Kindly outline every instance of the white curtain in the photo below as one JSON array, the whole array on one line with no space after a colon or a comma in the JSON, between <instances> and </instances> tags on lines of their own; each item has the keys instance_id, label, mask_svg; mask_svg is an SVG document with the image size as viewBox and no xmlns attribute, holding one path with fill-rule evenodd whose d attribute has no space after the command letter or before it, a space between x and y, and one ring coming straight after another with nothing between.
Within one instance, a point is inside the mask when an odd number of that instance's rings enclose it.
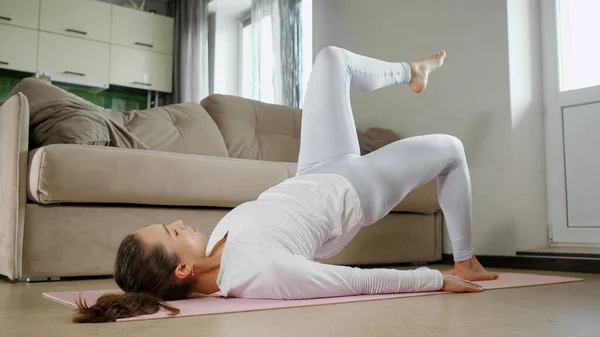
<instances>
[{"instance_id":1,"label":"white curtain","mask_svg":"<svg viewBox=\"0 0 600 337\"><path fill-rule=\"evenodd\" d=\"M174 48L173 61L174 65L173 74L173 92L168 101L172 103L198 102L209 94L208 54L208 17L207 0L170 0L168 4L169 13L174 17Z\"/></svg>"},{"instance_id":2,"label":"white curtain","mask_svg":"<svg viewBox=\"0 0 600 337\"><path fill-rule=\"evenodd\" d=\"M255 99L270 103L280 104L299 108L302 82L301 41L300 0L253 0L251 14L254 60L252 67L253 91L252 95Z\"/></svg>"}]
</instances>

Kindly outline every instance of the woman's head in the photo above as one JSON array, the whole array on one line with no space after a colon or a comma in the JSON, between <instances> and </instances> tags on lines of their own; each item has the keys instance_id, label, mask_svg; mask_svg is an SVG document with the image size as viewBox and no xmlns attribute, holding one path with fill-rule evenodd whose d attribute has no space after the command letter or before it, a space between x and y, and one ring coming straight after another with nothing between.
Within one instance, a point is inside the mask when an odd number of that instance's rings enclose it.
<instances>
[{"instance_id":1,"label":"woman's head","mask_svg":"<svg viewBox=\"0 0 600 337\"><path fill-rule=\"evenodd\" d=\"M99 299L95 305L89 307L84 303L78 303L78 312L74 318L74 322L103 322L155 312L162 306L176 314L176 310L162 303L162 301L178 300L186 298L192 291L195 284L194 279L194 265L206 258L205 252L207 244L206 236L188 226L184 226L180 220L169 225L152 225L141 229L135 233L125 237L119 246L116 259L114 275L116 283L126 293L121 295L107 295Z\"/></svg>"},{"instance_id":2,"label":"woman's head","mask_svg":"<svg viewBox=\"0 0 600 337\"><path fill-rule=\"evenodd\" d=\"M136 232L137 238L149 247L159 247L171 255L175 255L178 259L178 265L174 275L180 279L188 277L191 274L193 265L200 262L206 258L206 254L207 240L206 236L190 226L185 226L181 221L177 221L168 225L155 224L143 228ZM119 263L119 253L117 256L117 268Z\"/></svg>"}]
</instances>

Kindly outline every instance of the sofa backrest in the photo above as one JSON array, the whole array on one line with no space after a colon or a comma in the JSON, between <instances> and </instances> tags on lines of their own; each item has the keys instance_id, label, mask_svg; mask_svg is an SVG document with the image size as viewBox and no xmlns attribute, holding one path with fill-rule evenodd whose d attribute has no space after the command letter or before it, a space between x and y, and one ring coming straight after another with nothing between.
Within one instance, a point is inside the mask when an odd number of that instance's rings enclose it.
<instances>
[{"instance_id":1,"label":"sofa backrest","mask_svg":"<svg viewBox=\"0 0 600 337\"><path fill-rule=\"evenodd\" d=\"M284 106L264 103L235 96L214 94L205 98L201 103L218 127L226 144L230 157L258 160L286 162L296 162L298 158L300 143L301 117L301 110Z\"/></svg>"},{"instance_id":2,"label":"sofa backrest","mask_svg":"<svg viewBox=\"0 0 600 337\"><path fill-rule=\"evenodd\" d=\"M228 151L221 133L213 120L201 105L197 103L183 103L143 110L135 110L123 113L112 113L113 119L117 119L123 125L151 150L223 157L228 157Z\"/></svg>"}]
</instances>

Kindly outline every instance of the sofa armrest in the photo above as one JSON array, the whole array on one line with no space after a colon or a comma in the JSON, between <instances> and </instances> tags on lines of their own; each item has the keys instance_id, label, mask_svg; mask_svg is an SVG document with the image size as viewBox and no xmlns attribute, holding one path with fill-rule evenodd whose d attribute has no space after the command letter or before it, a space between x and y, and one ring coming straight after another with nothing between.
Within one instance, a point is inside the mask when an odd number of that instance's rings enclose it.
<instances>
[{"instance_id":1,"label":"sofa armrest","mask_svg":"<svg viewBox=\"0 0 600 337\"><path fill-rule=\"evenodd\" d=\"M4 275L13 280L21 278L21 265L23 233L26 199L26 183L28 156L29 119L29 106L27 98L23 94L19 93L13 96L0 107L0 274Z\"/></svg>"}]
</instances>

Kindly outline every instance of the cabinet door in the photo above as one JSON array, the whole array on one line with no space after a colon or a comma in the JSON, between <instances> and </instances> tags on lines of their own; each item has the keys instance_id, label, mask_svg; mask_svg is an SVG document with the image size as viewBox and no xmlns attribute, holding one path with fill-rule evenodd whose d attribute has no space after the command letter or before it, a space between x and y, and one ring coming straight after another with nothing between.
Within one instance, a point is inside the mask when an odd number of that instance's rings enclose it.
<instances>
[{"instance_id":1,"label":"cabinet door","mask_svg":"<svg viewBox=\"0 0 600 337\"><path fill-rule=\"evenodd\" d=\"M38 29L39 15L40 0L0 0L0 23L8 24L27 28Z\"/></svg>"},{"instance_id":2,"label":"cabinet door","mask_svg":"<svg viewBox=\"0 0 600 337\"><path fill-rule=\"evenodd\" d=\"M40 21L40 30L76 37L105 42L110 42L111 5L103 2L87 0L41 0Z\"/></svg>"},{"instance_id":3,"label":"cabinet door","mask_svg":"<svg viewBox=\"0 0 600 337\"><path fill-rule=\"evenodd\" d=\"M172 56L168 55L113 45L111 47L111 54L110 83L121 86L166 92L172 92Z\"/></svg>"},{"instance_id":4,"label":"cabinet door","mask_svg":"<svg viewBox=\"0 0 600 337\"><path fill-rule=\"evenodd\" d=\"M108 83L109 75L109 44L64 36L44 32L40 32L39 41L38 66L38 71L66 77L66 76L94 82Z\"/></svg>"},{"instance_id":5,"label":"cabinet door","mask_svg":"<svg viewBox=\"0 0 600 337\"><path fill-rule=\"evenodd\" d=\"M119 45L168 54L172 54L173 44L173 27L174 23L172 18L118 6L113 6L112 11L112 25L111 42Z\"/></svg>"},{"instance_id":6,"label":"cabinet door","mask_svg":"<svg viewBox=\"0 0 600 337\"><path fill-rule=\"evenodd\" d=\"M38 31L6 25L0 25L0 68L22 71L34 73L36 71Z\"/></svg>"}]
</instances>

